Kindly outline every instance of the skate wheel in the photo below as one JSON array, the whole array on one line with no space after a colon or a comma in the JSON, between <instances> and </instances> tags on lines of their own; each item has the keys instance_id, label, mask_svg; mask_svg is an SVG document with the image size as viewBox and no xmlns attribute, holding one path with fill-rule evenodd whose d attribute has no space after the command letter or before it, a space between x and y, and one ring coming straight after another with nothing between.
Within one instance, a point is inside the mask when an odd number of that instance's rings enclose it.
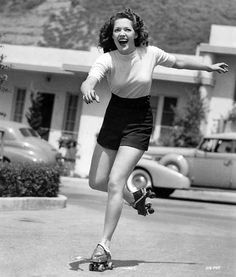
<instances>
[{"instance_id":1,"label":"skate wheel","mask_svg":"<svg viewBox=\"0 0 236 277\"><path fill-rule=\"evenodd\" d=\"M147 214L147 209L143 210L145 211L141 210L143 211L138 211L138 214L144 216L148 215Z\"/></svg>"},{"instance_id":2,"label":"skate wheel","mask_svg":"<svg viewBox=\"0 0 236 277\"><path fill-rule=\"evenodd\" d=\"M156 211L152 208L151 208L148 210L149 214L152 214Z\"/></svg>"},{"instance_id":3,"label":"skate wheel","mask_svg":"<svg viewBox=\"0 0 236 277\"><path fill-rule=\"evenodd\" d=\"M94 264L89 264L89 271L94 271Z\"/></svg>"},{"instance_id":4,"label":"skate wheel","mask_svg":"<svg viewBox=\"0 0 236 277\"><path fill-rule=\"evenodd\" d=\"M148 209L152 208L151 207L151 203L148 203L144 206Z\"/></svg>"},{"instance_id":5,"label":"skate wheel","mask_svg":"<svg viewBox=\"0 0 236 277\"><path fill-rule=\"evenodd\" d=\"M113 270L114 267L111 261L110 263L109 261L107 269L108 267L109 270Z\"/></svg>"},{"instance_id":6,"label":"skate wheel","mask_svg":"<svg viewBox=\"0 0 236 277\"><path fill-rule=\"evenodd\" d=\"M105 270L105 266L102 264L101 263L98 267L98 271L101 272L103 272Z\"/></svg>"}]
</instances>

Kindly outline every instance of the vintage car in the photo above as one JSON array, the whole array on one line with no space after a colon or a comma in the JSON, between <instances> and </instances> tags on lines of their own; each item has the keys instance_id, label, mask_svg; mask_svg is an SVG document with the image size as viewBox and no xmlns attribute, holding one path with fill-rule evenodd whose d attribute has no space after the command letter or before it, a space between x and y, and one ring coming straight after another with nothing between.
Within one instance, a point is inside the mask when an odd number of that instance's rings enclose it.
<instances>
[{"instance_id":1,"label":"vintage car","mask_svg":"<svg viewBox=\"0 0 236 277\"><path fill-rule=\"evenodd\" d=\"M236 189L236 133L221 133L213 135L205 136L200 143L197 148L166 147L156 146L150 146L148 150L130 176L128 182L130 186L140 183L145 184L150 187L160 196L167 197L177 188L182 188L186 189L191 188L204 188L227 189ZM167 167L187 177L190 181L190 186L180 186L175 181L171 182L167 179L163 181L160 170L160 165Z\"/></svg>"},{"instance_id":2,"label":"vintage car","mask_svg":"<svg viewBox=\"0 0 236 277\"><path fill-rule=\"evenodd\" d=\"M37 132L30 127L24 124L15 122L14 121L0 120L0 160L7 162L27 163L26 162L33 163L44 163L53 165L58 163L61 158L61 154L50 144L46 140L41 139Z\"/></svg>"}]
</instances>

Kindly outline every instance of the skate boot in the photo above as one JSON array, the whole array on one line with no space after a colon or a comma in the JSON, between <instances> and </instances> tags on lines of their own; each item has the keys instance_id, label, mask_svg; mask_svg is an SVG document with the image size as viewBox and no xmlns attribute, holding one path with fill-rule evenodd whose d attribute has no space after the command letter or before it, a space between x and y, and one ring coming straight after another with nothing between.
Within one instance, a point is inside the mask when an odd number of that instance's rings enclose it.
<instances>
[{"instance_id":1,"label":"skate boot","mask_svg":"<svg viewBox=\"0 0 236 277\"><path fill-rule=\"evenodd\" d=\"M101 244L98 244L93 253L90 261L89 268L90 271L97 271L102 272L108 269L111 270L113 269L113 265L111 259L111 253L104 248Z\"/></svg>"},{"instance_id":2,"label":"skate boot","mask_svg":"<svg viewBox=\"0 0 236 277\"><path fill-rule=\"evenodd\" d=\"M148 214L152 214L154 213L154 209L150 206L152 206L151 203L146 203L146 198L148 197L152 198L153 196L151 192L144 189L141 189L133 193L134 198L135 202L132 204L131 204L133 208L135 208L138 212L138 214L145 216Z\"/></svg>"}]
</instances>

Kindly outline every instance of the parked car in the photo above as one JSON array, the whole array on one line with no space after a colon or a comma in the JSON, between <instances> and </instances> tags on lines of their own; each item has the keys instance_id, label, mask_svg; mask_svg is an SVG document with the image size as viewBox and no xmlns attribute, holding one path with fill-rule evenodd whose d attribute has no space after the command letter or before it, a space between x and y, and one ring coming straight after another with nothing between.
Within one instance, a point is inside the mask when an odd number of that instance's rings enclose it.
<instances>
[{"instance_id":1,"label":"parked car","mask_svg":"<svg viewBox=\"0 0 236 277\"><path fill-rule=\"evenodd\" d=\"M198 147L194 148L168 147L154 146L150 146L146 153L132 173L128 181L128 182L134 184L140 182L146 183L148 187L152 187L154 191L161 196L167 197L177 188L184 188L175 183L175 181L171 182L167 180L160 184L160 165L165 166L187 177L190 181L190 186L183 187L186 189L193 187L200 188L236 189L236 133L221 133L207 136L202 139ZM147 164L146 160L150 160Z\"/></svg>"},{"instance_id":2,"label":"parked car","mask_svg":"<svg viewBox=\"0 0 236 277\"><path fill-rule=\"evenodd\" d=\"M0 140L1 144L0 151L0 158L5 162L14 162L23 163L25 162L44 163L53 165L58 163L60 161L61 155L53 146L39 136L37 132L30 127L24 124L12 121L0 120Z\"/></svg>"}]
</instances>

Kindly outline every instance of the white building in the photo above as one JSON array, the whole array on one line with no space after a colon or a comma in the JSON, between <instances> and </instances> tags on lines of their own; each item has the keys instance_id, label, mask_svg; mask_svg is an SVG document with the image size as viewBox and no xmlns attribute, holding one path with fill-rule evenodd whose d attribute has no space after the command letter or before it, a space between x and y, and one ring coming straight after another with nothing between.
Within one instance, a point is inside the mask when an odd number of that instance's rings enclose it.
<instances>
[{"instance_id":1,"label":"white building","mask_svg":"<svg viewBox=\"0 0 236 277\"><path fill-rule=\"evenodd\" d=\"M74 134L80 146L79 151L80 156L76 162L76 173L82 176L87 175L97 134L100 128L105 110L110 97L105 80L98 85L97 91L101 100L101 104L86 105L82 100L80 92L80 85L86 77L89 69L95 60L101 53L95 48L91 52L15 45L3 45L1 52L5 55L4 63L10 66L7 85L9 92L0 95L0 111L6 114L5 119L27 123L25 115L31 105L30 96L31 92L41 92L44 98L43 115L43 127L49 130L47 136L50 143L58 148L58 141L63 133ZM157 140L167 131L173 118L173 113L170 108L171 106L182 107L186 102L186 96L192 89L200 84L200 94L207 99L208 105L207 121L203 126L203 132L207 134L217 132L221 119L226 117L236 99L236 27L212 25L209 44L201 43L196 51L196 55L188 56L193 59L204 60L211 63L224 61L229 65L230 71L224 75L213 73L185 70L180 70L159 66L154 70L151 94L151 103L155 121L155 125L152 139Z\"/></svg>"}]
</instances>

